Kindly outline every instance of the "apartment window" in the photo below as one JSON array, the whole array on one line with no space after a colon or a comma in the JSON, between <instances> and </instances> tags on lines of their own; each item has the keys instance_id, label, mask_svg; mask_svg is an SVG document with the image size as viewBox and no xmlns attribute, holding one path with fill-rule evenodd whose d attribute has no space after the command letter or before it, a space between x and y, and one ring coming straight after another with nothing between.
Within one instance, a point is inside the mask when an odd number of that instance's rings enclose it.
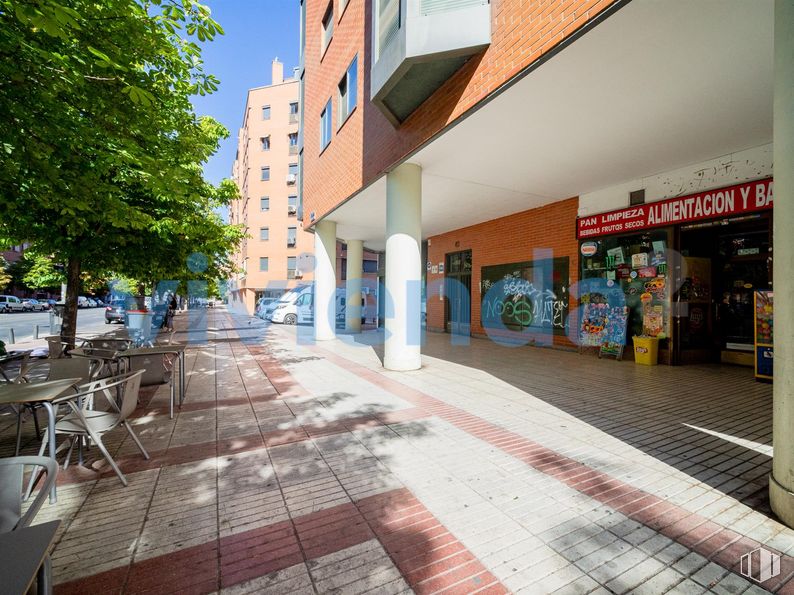
<instances>
[{"instance_id":1,"label":"apartment window","mask_svg":"<svg viewBox=\"0 0 794 595\"><path fill-rule=\"evenodd\" d=\"M289 149L289 155L296 155L298 152L298 132L288 133Z\"/></svg>"},{"instance_id":2,"label":"apartment window","mask_svg":"<svg viewBox=\"0 0 794 595\"><path fill-rule=\"evenodd\" d=\"M270 167L268 166L262 166L261 169L261 181L269 181L270 179Z\"/></svg>"},{"instance_id":3,"label":"apartment window","mask_svg":"<svg viewBox=\"0 0 794 595\"><path fill-rule=\"evenodd\" d=\"M262 119L265 120L269 120L271 116L271 109L269 105L267 105L262 107Z\"/></svg>"},{"instance_id":4,"label":"apartment window","mask_svg":"<svg viewBox=\"0 0 794 595\"><path fill-rule=\"evenodd\" d=\"M260 199L260 211L265 212L265 211L269 211L269 197L263 197L261 198Z\"/></svg>"},{"instance_id":5,"label":"apartment window","mask_svg":"<svg viewBox=\"0 0 794 595\"><path fill-rule=\"evenodd\" d=\"M400 0L377 0L378 5L377 14L377 56L379 58L383 51L397 36L400 26Z\"/></svg>"},{"instance_id":6,"label":"apartment window","mask_svg":"<svg viewBox=\"0 0 794 595\"><path fill-rule=\"evenodd\" d=\"M291 256L287 258L287 275L288 279L294 279L296 276L296 266L297 260L295 256Z\"/></svg>"},{"instance_id":7,"label":"apartment window","mask_svg":"<svg viewBox=\"0 0 794 595\"><path fill-rule=\"evenodd\" d=\"M331 101L330 98L321 114L321 141L320 145L321 151L325 149L331 141L332 126L331 122L332 112Z\"/></svg>"},{"instance_id":8,"label":"apartment window","mask_svg":"<svg viewBox=\"0 0 794 595\"><path fill-rule=\"evenodd\" d=\"M268 241L269 239L269 228L267 227L264 227L260 228L260 240L263 241Z\"/></svg>"},{"instance_id":9,"label":"apartment window","mask_svg":"<svg viewBox=\"0 0 794 595\"><path fill-rule=\"evenodd\" d=\"M341 127L350 115L356 106L357 102L357 55L349 66L338 86L339 100L339 127Z\"/></svg>"},{"instance_id":10,"label":"apartment window","mask_svg":"<svg viewBox=\"0 0 794 595\"><path fill-rule=\"evenodd\" d=\"M270 136L266 136L261 138L261 147L263 151L269 151L270 149Z\"/></svg>"},{"instance_id":11,"label":"apartment window","mask_svg":"<svg viewBox=\"0 0 794 595\"><path fill-rule=\"evenodd\" d=\"M260 272L267 272L269 269L269 258L267 257L260 257L259 260L259 268Z\"/></svg>"},{"instance_id":12,"label":"apartment window","mask_svg":"<svg viewBox=\"0 0 794 595\"><path fill-rule=\"evenodd\" d=\"M322 20L321 27L322 31L321 32L322 41L321 50L321 54L324 54L330 42L333 35L333 0L331 0L329 3Z\"/></svg>"},{"instance_id":13,"label":"apartment window","mask_svg":"<svg viewBox=\"0 0 794 595\"><path fill-rule=\"evenodd\" d=\"M299 102L292 102L289 106L289 123L297 123L299 116Z\"/></svg>"},{"instance_id":14,"label":"apartment window","mask_svg":"<svg viewBox=\"0 0 794 595\"><path fill-rule=\"evenodd\" d=\"M296 216L297 212L297 206L298 198L295 194L288 197L288 216Z\"/></svg>"},{"instance_id":15,"label":"apartment window","mask_svg":"<svg viewBox=\"0 0 794 595\"><path fill-rule=\"evenodd\" d=\"M378 260L364 260L362 264L362 269L364 273L378 273Z\"/></svg>"},{"instance_id":16,"label":"apartment window","mask_svg":"<svg viewBox=\"0 0 794 595\"><path fill-rule=\"evenodd\" d=\"M295 247L297 239L297 227L289 227L287 231L288 231L287 240L287 247Z\"/></svg>"},{"instance_id":17,"label":"apartment window","mask_svg":"<svg viewBox=\"0 0 794 595\"><path fill-rule=\"evenodd\" d=\"M296 163L290 163L288 166L288 174L297 176L298 172L298 164Z\"/></svg>"}]
</instances>

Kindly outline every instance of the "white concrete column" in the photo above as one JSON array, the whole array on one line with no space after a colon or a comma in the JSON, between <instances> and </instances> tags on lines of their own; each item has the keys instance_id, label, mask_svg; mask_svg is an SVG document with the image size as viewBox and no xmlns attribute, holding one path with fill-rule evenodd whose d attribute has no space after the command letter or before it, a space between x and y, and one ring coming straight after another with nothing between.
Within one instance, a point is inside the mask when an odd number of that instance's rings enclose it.
<instances>
[{"instance_id":1,"label":"white concrete column","mask_svg":"<svg viewBox=\"0 0 794 595\"><path fill-rule=\"evenodd\" d=\"M314 336L317 341L336 339L335 322L336 266L336 222L324 220L317 223L315 227L315 258L314 281Z\"/></svg>"},{"instance_id":2,"label":"white concrete column","mask_svg":"<svg viewBox=\"0 0 794 595\"><path fill-rule=\"evenodd\" d=\"M791 232L794 224L794 0L775 0L774 59L773 155L774 171L773 250L774 328L773 417L773 442L774 450L770 491L771 508L787 526L794 527L794 236Z\"/></svg>"},{"instance_id":3,"label":"white concrete column","mask_svg":"<svg viewBox=\"0 0 794 595\"><path fill-rule=\"evenodd\" d=\"M363 264L363 240L347 240L346 273L345 326L347 331L359 333L361 329L361 322L362 310L361 306L362 290Z\"/></svg>"},{"instance_id":4,"label":"white concrete column","mask_svg":"<svg viewBox=\"0 0 794 595\"><path fill-rule=\"evenodd\" d=\"M420 337L421 333L421 167L414 164L403 164L387 175L386 253L385 274L386 305L385 324L384 368L400 371L415 370L421 367Z\"/></svg>"}]
</instances>

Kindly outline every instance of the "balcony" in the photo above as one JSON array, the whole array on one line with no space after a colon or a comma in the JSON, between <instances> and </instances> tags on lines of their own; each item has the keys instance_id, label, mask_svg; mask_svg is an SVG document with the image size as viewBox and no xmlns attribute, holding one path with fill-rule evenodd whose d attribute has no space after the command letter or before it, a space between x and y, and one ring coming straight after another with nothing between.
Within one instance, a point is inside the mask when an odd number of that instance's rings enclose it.
<instances>
[{"instance_id":1,"label":"balcony","mask_svg":"<svg viewBox=\"0 0 794 595\"><path fill-rule=\"evenodd\" d=\"M373 43L375 57L371 72L371 95L375 104L394 125L398 126L463 65L471 57L487 47L491 40L491 12L489 0L376 0L373 21Z\"/></svg>"}]
</instances>

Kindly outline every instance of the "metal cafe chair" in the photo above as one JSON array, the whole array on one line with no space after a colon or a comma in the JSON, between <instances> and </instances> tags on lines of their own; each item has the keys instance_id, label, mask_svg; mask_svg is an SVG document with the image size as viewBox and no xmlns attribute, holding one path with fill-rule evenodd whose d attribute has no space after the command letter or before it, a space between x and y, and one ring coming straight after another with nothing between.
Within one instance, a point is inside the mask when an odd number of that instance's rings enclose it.
<instances>
[{"instance_id":1,"label":"metal cafe chair","mask_svg":"<svg viewBox=\"0 0 794 595\"><path fill-rule=\"evenodd\" d=\"M16 531L30 526L51 491L56 479L58 470L57 465L52 458L39 456L35 457L27 456L0 459L0 534ZM23 498L23 487L25 470L31 467L35 468L31 476L36 478L36 471L45 470L46 477L36 497L26 511L22 514L22 503L27 497L27 493ZM47 553L37 574L38 580L37 593L52 593L52 567L50 558Z\"/></svg>"},{"instance_id":2,"label":"metal cafe chair","mask_svg":"<svg viewBox=\"0 0 794 595\"><path fill-rule=\"evenodd\" d=\"M0 533L6 532L29 526L45 501L56 478L58 469L54 460L49 457L40 457L26 456L5 458L0 459ZM46 471L46 479L37 496L24 514L22 514L23 490L23 483L26 467L32 467Z\"/></svg>"},{"instance_id":3,"label":"metal cafe chair","mask_svg":"<svg viewBox=\"0 0 794 595\"><path fill-rule=\"evenodd\" d=\"M19 376L15 379L15 383L32 383L71 378L79 378L88 381L98 377L102 371L102 361L92 358L60 358L58 359L47 359L27 362L22 366ZM15 455L18 455L21 445L21 425L23 408L19 407L17 414L17 427ZM36 415L35 404L29 407L33 415L37 437L41 436Z\"/></svg>"},{"instance_id":4,"label":"metal cafe chair","mask_svg":"<svg viewBox=\"0 0 794 595\"><path fill-rule=\"evenodd\" d=\"M102 436L119 426L123 426L143 455L145 459L149 459L149 455L127 421L136 408L143 370L102 379L94 380L80 386L77 394L63 396L53 400L53 404L65 404L72 410L55 423L55 433L69 436L73 438L88 438L95 444L123 484L127 487L127 480L102 442ZM90 409L87 403L94 403L99 395L104 397L109 407L105 410ZM74 443L72 439L67 458L67 466ZM43 454L45 442L44 440L39 454ZM120 399L116 397L118 391L121 395Z\"/></svg>"}]
</instances>

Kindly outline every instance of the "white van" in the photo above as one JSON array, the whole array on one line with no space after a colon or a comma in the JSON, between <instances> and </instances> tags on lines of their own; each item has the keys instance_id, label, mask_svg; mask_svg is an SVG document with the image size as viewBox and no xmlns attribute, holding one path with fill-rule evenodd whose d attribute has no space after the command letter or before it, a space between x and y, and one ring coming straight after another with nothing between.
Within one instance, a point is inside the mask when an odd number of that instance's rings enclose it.
<instances>
[{"instance_id":1,"label":"white van","mask_svg":"<svg viewBox=\"0 0 794 595\"><path fill-rule=\"evenodd\" d=\"M8 313L9 312L24 312L24 306L21 300L15 296L5 295L0 295L0 312Z\"/></svg>"},{"instance_id":2,"label":"white van","mask_svg":"<svg viewBox=\"0 0 794 595\"><path fill-rule=\"evenodd\" d=\"M275 323L288 325L301 324L312 324L314 320L314 306L313 285L304 285L287 292L277 302L274 309L267 315L269 320ZM335 307L337 319L344 319L344 302L345 290L337 287L336 294Z\"/></svg>"}]
</instances>

